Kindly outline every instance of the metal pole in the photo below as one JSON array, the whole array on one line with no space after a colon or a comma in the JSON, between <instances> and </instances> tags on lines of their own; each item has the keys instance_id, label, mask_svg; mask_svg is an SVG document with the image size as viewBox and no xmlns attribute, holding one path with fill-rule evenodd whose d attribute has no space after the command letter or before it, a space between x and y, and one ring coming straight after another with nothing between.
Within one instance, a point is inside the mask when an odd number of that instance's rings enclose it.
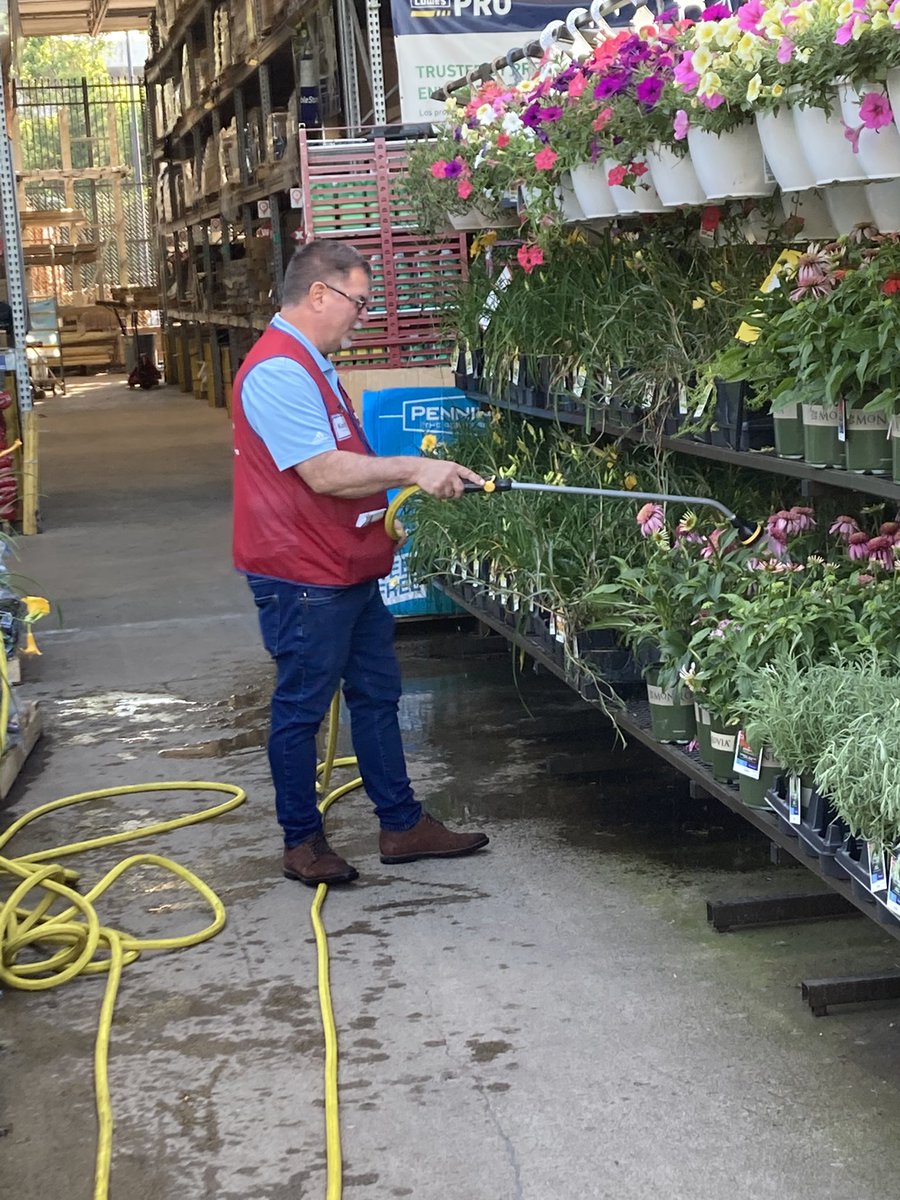
<instances>
[{"instance_id":1,"label":"metal pole","mask_svg":"<svg viewBox=\"0 0 900 1200\"><path fill-rule=\"evenodd\" d=\"M340 52L345 121L350 134L355 136L359 132L361 121L357 59L348 7L350 0L337 0L338 32Z\"/></svg>"},{"instance_id":2,"label":"metal pole","mask_svg":"<svg viewBox=\"0 0 900 1200\"><path fill-rule=\"evenodd\" d=\"M386 101L380 30L380 0L366 0L366 18L369 53L371 89L374 120L375 125L386 124Z\"/></svg>"}]
</instances>

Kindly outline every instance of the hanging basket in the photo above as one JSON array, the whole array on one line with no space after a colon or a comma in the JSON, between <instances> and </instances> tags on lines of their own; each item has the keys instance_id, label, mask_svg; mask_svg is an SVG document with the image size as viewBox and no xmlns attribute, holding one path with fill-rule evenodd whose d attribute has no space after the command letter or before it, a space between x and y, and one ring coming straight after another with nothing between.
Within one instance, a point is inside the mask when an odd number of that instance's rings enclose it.
<instances>
[{"instance_id":1,"label":"hanging basket","mask_svg":"<svg viewBox=\"0 0 900 1200\"><path fill-rule=\"evenodd\" d=\"M793 240L803 242L830 241L838 235L838 230L830 214L823 194L815 188L803 191L783 193L782 202L785 218L796 216L801 218L803 223L802 228Z\"/></svg>"},{"instance_id":2,"label":"hanging basket","mask_svg":"<svg viewBox=\"0 0 900 1200\"><path fill-rule=\"evenodd\" d=\"M838 90L842 116L848 126L859 129L858 148L858 159L869 180L891 180L900 177L900 135L894 122L877 130L861 127L860 106L862 97L870 92L881 92L880 88L867 84L855 88L848 83L842 83Z\"/></svg>"},{"instance_id":3,"label":"hanging basket","mask_svg":"<svg viewBox=\"0 0 900 1200\"><path fill-rule=\"evenodd\" d=\"M698 179L709 202L732 198L753 198L771 195L775 187L775 179L769 176L755 124L748 122L727 133L718 134L692 127L688 129L688 141L691 159Z\"/></svg>"},{"instance_id":4,"label":"hanging basket","mask_svg":"<svg viewBox=\"0 0 900 1200\"><path fill-rule=\"evenodd\" d=\"M657 213L664 211L664 207L654 186L649 171L631 187L609 185L609 192L619 214L626 215ZM604 159L603 168L608 174L619 165L613 159Z\"/></svg>"},{"instance_id":5,"label":"hanging basket","mask_svg":"<svg viewBox=\"0 0 900 1200\"><path fill-rule=\"evenodd\" d=\"M851 233L856 225L874 225L874 220L868 197L868 187L858 184L849 184L825 189L824 198L827 210L839 235L845 235Z\"/></svg>"},{"instance_id":6,"label":"hanging basket","mask_svg":"<svg viewBox=\"0 0 900 1200\"><path fill-rule=\"evenodd\" d=\"M866 200L875 225L881 233L894 233L900 231L900 179L867 184L865 188Z\"/></svg>"},{"instance_id":7,"label":"hanging basket","mask_svg":"<svg viewBox=\"0 0 900 1200\"><path fill-rule=\"evenodd\" d=\"M656 143L646 154L646 160L652 181L663 204L668 207L697 206L705 204L706 195L698 179L689 155L679 155L666 146Z\"/></svg>"},{"instance_id":8,"label":"hanging basket","mask_svg":"<svg viewBox=\"0 0 900 1200\"><path fill-rule=\"evenodd\" d=\"M790 110L806 160L815 177L816 184L820 186L838 182L851 182L868 179L866 172L845 136L838 102L836 97L827 111L819 108L794 106Z\"/></svg>"},{"instance_id":9,"label":"hanging basket","mask_svg":"<svg viewBox=\"0 0 900 1200\"><path fill-rule=\"evenodd\" d=\"M791 112L786 106L775 112L759 112L756 117L757 132L768 164L780 187L787 192L802 192L815 186L816 179L806 159Z\"/></svg>"},{"instance_id":10,"label":"hanging basket","mask_svg":"<svg viewBox=\"0 0 900 1200\"><path fill-rule=\"evenodd\" d=\"M611 195L604 166L599 163L583 163L572 169L571 177L574 193L586 219L611 218L618 215L618 210Z\"/></svg>"}]
</instances>

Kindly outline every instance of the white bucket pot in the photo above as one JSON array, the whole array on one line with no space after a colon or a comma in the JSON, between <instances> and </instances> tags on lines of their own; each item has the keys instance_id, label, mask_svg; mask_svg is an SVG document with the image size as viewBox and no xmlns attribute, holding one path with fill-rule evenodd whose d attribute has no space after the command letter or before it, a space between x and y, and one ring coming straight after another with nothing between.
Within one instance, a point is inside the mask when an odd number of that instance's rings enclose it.
<instances>
[{"instance_id":1,"label":"white bucket pot","mask_svg":"<svg viewBox=\"0 0 900 1200\"><path fill-rule=\"evenodd\" d=\"M668 207L704 205L706 201L706 194L698 180L689 154L679 155L667 147L657 143L647 152L646 159L651 178L662 203Z\"/></svg>"},{"instance_id":2,"label":"white bucket pot","mask_svg":"<svg viewBox=\"0 0 900 1200\"><path fill-rule=\"evenodd\" d=\"M816 180L804 154L803 147L797 132L791 112L787 107L782 107L776 112L759 112L756 117L757 132L768 164L781 189L786 192L799 192L815 187Z\"/></svg>"},{"instance_id":3,"label":"white bucket pot","mask_svg":"<svg viewBox=\"0 0 900 1200\"><path fill-rule=\"evenodd\" d=\"M579 201L573 186L570 172L562 172L559 186L556 190L556 197L558 206L566 223L580 222L586 220L586 215Z\"/></svg>"},{"instance_id":4,"label":"white bucket pot","mask_svg":"<svg viewBox=\"0 0 900 1200\"><path fill-rule=\"evenodd\" d=\"M861 127L858 144L858 158L868 178L872 180L890 180L900 177L900 135L895 122L876 130ZM862 97L873 91L884 95L883 88L865 84L855 89L848 83L842 83L839 88L840 105L843 117L848 126L856 129L862 125L859 112Z\"/></svg>"},{"instance_id":5,"label":"white bucket pot","mask_svg":"<svg viewBox=\"0 0 900 1200\"><path fill-rule=\"evenodd\" d=\"M836 98L827 112L820 108L795 106L791 108L792 117L806 159L815 177L816 184L821 186L837 182L852 182L868 179L866 171L845 135L838 102Z\"/></svg>"},{"instance_id":6,"label":"white bucket pot","mask_svg":"<svg viewBox=\"0 0 900 1200\"><path fill-rule=\"evenodd\" d=\"M638 179L633 188L614 185L609 185L610 194L620 215L655 213L664 212L664 207L654 186L649 170ZM604 159L603 168L608 174L619 165L614 159Z\"/></svg>"},{"instance_id":7,"label":"white bucket pot","mask_svg":"<svg viewBox=\"0 0 900 1200\"><path fill-rule=\"evenodd\" d=\"M717 134L696 128L689 128L687 135L691 158L698 179L710 202L732 198L769 196L775 189L775 179L769 177L755 124L748 122L727 133Z\"/></svg>"},{"instance_id":8,"label":"white bucket pot","mask_svg":"<svg viewBox=\"0 0 900 1200\"><path fill-rule=\"evenodd\" d=\"M856 225L874 224L874 218L867 199L867 188L862 185L848 185L825 189L824 198L828 212L839 234L849 234Z\"/></svg>"},{"instance_id":9,"label":"white bucket pot","mask_svg":"<svg viewBox=\"0 0 900 1200\"><path fill-rule=\"evenodd\" d=\"M583 163L572 169L571 176L574 193L586 219L605 218L615 217L619 212L610 192L606 171L602 163Z\"/></svg>"},{"instance_id":10,"label":"white bucket pot","mask_svg":"<svg viewBox=\"0 0 900 1200\"><path fill-rule=\"evenodd\" d=\"M793 240L803 243L831 240L838 235L838 230L830 214L822 193L814 189L794 192L785 192L782 196L782 203L786 219L796 214L803 219L803 227Z\"/></svg>"},{"instance_id":11,"label":"white bucket pot","mask_svg":"<svg viewBox=\"0 0 900 1200\"><path fill-rule=\"evenodd\" d=\"M900 231L900 179L870 183L865 187L866 197L875 224L881 233L895 233Z\"/></svg>"}]
</instances>

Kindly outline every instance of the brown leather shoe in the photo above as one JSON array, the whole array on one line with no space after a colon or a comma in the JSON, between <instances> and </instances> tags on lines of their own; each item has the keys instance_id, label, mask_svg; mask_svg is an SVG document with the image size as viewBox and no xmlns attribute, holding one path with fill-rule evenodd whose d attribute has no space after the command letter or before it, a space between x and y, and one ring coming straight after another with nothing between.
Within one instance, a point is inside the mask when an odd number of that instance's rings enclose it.
<instances>
[{"instance_id":1,"label":"brown leather shoe","mask_svg":"<svg viewBox=\"0 0 900 1200\"><path fill-rule=\"evenodd\" d=\"M440 822L426 812L415 826L405 832L382 830L380 834L380 855L382 864L396 864L410 862L426 858L447 858L468 855L488 845L489 837L481 833L459 833L449 830Z\"/></svg>"},{"instance_id":2,"label":"brown leather shoe","mask_svg":"<svg viewBox=\"0 0 900 1200\"><path fill-rule=\"evenodd\" d=\"M351 882L358 878L358 871L337 854L330 846L323 833L317 833L289 850L285 850L283 858L283 873L286 878L299 881L310 886L316 886L321 883L328 884Z\"/></svg>"}]
</instances>

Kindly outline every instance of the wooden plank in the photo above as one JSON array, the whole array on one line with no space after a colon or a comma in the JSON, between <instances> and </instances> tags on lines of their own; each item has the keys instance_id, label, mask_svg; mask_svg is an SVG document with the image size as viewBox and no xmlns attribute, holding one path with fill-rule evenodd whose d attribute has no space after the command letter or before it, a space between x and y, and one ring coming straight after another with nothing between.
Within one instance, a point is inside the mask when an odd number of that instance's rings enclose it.
<instances>
[{"instance_id":1,"label":"wooden plank","mask_svg":"<svg viewBox=\"0 0 900 1200\"><path fill-rule=\"evenodd\" d=\"M22 456L22 528L24 536L38 534L39 518L39 477L38 454L38 424L35 409L31 406L22 413L21 424L21 436L23 443Z\"/></svg>"},{"instance_id":2,"label":"wooden plank","mask_svg":"<svg viewBox=\"0 0 900 1200\"><path fill-rule=\"evenodd\" d=\"M24 706L20 716L21 724L19 739L15 745L9 748L0 761L0 799L5 799L11 790L27 759L43 732L43 721L41 711L37 703L31 702Z\"/></svg>"},{"instance_id":3,"label":"wooden plank","mask_svg":"<svg viewBox=\"0 0 900 1200\"><path fill-rule=\"evenodd\" d=\"M49 267L89 263L97 261L100 251L100 244L93 242L84 242L80 243L27 243L23 244L24 260L27 266L42 266Z\"/></svg>"},{"instance_id":4,"label":"wooden plank","mask_svg":"<svg viewBox=\"0 0 900 1200\"><path fill-rule=\"evenodd\" d=\"M50 168L38 170L24 171L19 173L19 179L26 182L67 181L71 179L73 183L79 180L93 180L98 181L112 178L118 175L124 178L132 173L129 167L99 166L101 167L68 168Z\"/></svg>"},{"instance_id":5,"label":"wooden plank","mask_svg":"<svg viewBox=\"0 0 900 1200\"><path fill-rule=\"evenodd\" d=\"M20 223L25 227L67 227L83 226L88 224L88 219L85 213L76 209L39 209L37 210L27 210L20 212Z\"/></svg>"},{"instance_id":6,"label":"wooden plank","mask_svg":"<svg viewBox=\"0 0 900 1200\"><path fill-rule=\"evenodd\" d=\"M122 178L115 176L112 185L119 272L119 278L122 284L127 285L130 279L122 189ZM110 162L112 166L121 166L118 131L117 112L115 105L111 104L107 108L107 118L110 152Z\"/></svg>"}]
</instances>

